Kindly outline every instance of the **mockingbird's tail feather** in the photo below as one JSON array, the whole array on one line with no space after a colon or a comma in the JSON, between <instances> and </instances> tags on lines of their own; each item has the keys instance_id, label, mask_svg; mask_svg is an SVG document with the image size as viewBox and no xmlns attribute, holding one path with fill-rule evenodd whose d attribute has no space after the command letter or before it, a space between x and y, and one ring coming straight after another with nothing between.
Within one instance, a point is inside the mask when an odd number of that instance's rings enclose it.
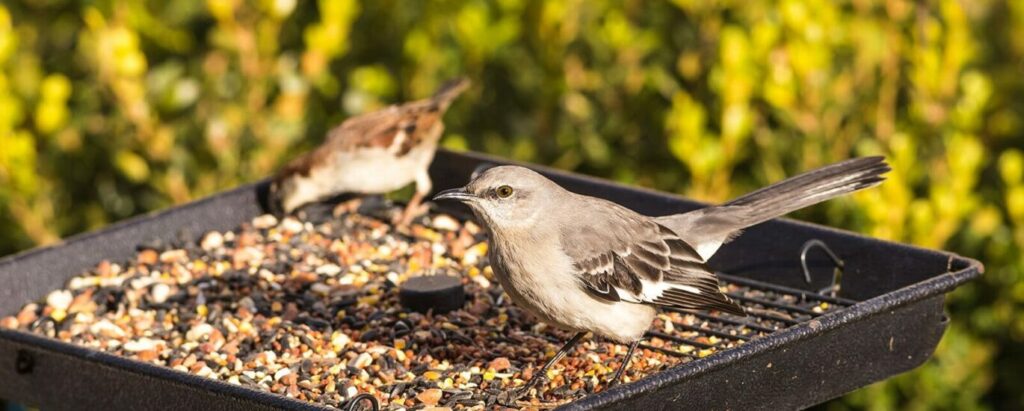
<instances>
[{"instance_id":1,"label":"mockingbird's tail feather","mask_svg":"<svg viewBox=\"0 0 1024 411\"><path fill-rule=\"evenodd\" d=\"M877 185L884 180L883 175L891 169L882 156L852 159L807 172L747 194L722 205L709 207L678 215L659 217L658 222L670 228L696 249L706 261L725 242L736 236L743 229L823 201Z\"/></svg>"},{"instance_id":2,"label":"mockingbird's tail feather","mask_svg":"<svg viewBox=\"0 0 1024 411\"><path fill-rule=\"evenodd\" d=\"M727 313L741 316L745 316L746 314L743 308L723 294L717 288L717 281L716 286L713 292L707 293L696 294L681 288L676 288L669 285L659 298L652 302L657 305L674 307L686 309L707 310L715 310Z\"/></svg>"},{"instance_id":3,"label":"mockingbird's tail feather","mask_svg":"<svg viewBox=\"0 0 1024 411\"><path fill-rule=\"evenodd\" d=\"M884 180L883 174L891 170L883 157L877 156L848 160L811 171L749 193L723 205L723 207L741 207L745 209L743 213L732 213L737 219L735 223L743 228L766 221L832 198L877 185Z\"/></svg>"}]
</instances>

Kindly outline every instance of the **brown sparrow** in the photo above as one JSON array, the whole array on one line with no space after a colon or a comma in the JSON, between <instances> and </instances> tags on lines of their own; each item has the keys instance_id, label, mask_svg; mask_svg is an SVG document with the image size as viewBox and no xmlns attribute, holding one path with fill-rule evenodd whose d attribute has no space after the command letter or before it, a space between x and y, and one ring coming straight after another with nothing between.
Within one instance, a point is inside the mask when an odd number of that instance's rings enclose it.
<instances>
[{"instance_id":1,"label":"brown sparrow","mask_svg":"<svg viewBox=\"0 0 1024 411\"><path fill-rule=\"evenodd\" d=\"M291 213L303 205L344 193L382 194L399 189L412 182L416 184L415 193L395 223L406 226L415 215L422 212L420 205L425 195L430 192L432 185L428 170L444 128L442 116L455 98L469 86L468 79L460 78L447 82L432 97L399 105L393 105L377 111L350 118L329 132L325 142L317 148L291 161L278 172L271 183L268 203L274 214Z\"/></svg>"}]
</instances>

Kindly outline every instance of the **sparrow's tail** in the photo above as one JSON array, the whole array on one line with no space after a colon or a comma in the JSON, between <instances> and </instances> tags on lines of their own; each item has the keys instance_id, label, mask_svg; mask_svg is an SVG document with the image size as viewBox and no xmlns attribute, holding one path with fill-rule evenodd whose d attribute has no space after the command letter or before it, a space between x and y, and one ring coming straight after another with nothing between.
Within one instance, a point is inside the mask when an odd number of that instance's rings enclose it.
<instances>
[{"instance_id":1,"label":"sparrow's tail","mask_svg":"<svg viewBox=\"0 0 1024 411\"><path fill-rule=\"evenodd\" d=\"M740 230L823 201L880 184L885 179L882 175L891 170L883 157L875 156L848 160L798 175L747 194L722 205L710 207L683 214L658 218L659 222L672 229L695 248L706 260L725 242L739 234Z\"/></svg>"},{"instance_id":2,"label":"sparrow's tail","mask_svg":"<svg viewBox=\"0 0 1024 411\"><path fill-rule=\"evenodd\" d=\"M470 80L463 77L452 79L443 84L434 94L431 99L432 102L437 105L443 110L447 109L450 104L462 93L470 86Z\"/></svg>"}]
</instances>

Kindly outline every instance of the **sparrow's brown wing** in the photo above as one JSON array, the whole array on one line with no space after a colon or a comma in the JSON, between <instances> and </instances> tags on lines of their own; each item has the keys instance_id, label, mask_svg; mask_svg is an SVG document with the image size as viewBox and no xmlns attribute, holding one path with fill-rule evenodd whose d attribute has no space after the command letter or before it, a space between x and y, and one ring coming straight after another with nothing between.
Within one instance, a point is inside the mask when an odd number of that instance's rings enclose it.
<instances>
[{"instance_id":1,"label":"sparrow's brown wing","mask_svg":"<svg viewBox=\"0 0 1024 411\"><path fill-rule=\"evenodd\" d=\"M422 142L438 139L443 131L442 116L454 99L468 87L469 80L460 78L449 82L442 86L432 97L399 105L393 105L377 111L350 118L329 132L325 145L330 146L334 149L349 150L360 148L381 148L392 152L396 155L404 155Z\"/></svg>"},{"instance_id":2,"label":"sparrow's brown wing","mask_svg":"<svg viewBox=\"0 0 1024 411\"><path fill-rule=\"evenodd\" d=\"M447 82L430 98L399 105L392 105L380 110L352 117L328 132L327 138L321 146L294 159L284 166L275 177L275 184L297 175L308 176L313 165L326 163L334 153L351 151L361 148L379 148L391 151L395 155L402 155L410 151L424 140L438 139L443 131L442 116L454 99L468 87L470 81L460 78Z\"/></svg>"},{"instance_id":3,"label":"sparrow's brown wing","mask_svg":"<svg viewBox=\"0 0 1024 411\"><path fill-rule=\"evenodd\" d=\"M363 148L377 148L386 150L397 156L406 154L421 142L439 138L443 130L442 113L437 105L431 104L429 99L401 105L393 105L378 111L350 118L329 132L325 145L331 150L351 151Z\"/></svg>"}]
</instances>

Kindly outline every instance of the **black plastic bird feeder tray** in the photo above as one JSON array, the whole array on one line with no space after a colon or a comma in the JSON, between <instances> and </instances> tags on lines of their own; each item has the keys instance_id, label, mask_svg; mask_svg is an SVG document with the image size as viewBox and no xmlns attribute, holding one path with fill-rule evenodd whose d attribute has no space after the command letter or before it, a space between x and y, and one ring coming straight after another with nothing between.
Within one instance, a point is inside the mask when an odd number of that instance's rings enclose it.
<instances>
[{"instance_id":1,"label":"black plastic bird feeder tray","mask_svg":"<svg viewBox=\"0 0 1024 411\"><path fill-rule=\"evenodd\" d=\"M753 228L721 250L711 262L726 283L839 307L822 313L797 305L746 297L738 300L743 306L766 308L749 310L754 317L784 324L761 337L746 340L740 345L562 405L561 409L785 409L809 407L919 366L931 356L949 322L943 310L944 295L984 272L979 262L953 254L868 238L857 234L789 220L775 220ZM20 331L0 328L0 397L48 409L320 409L319 405L205 378ZM139 244L156 239L171 241L181 232L201 233L211 230L230 230L262 213L258 199L267 184L248 185L179 207L125 221L96 232L79 235L57 245L32 250L0 260L0 317L16 314L24 304L38 300L103 259L118 260L132 258ZM539 167L533 167L572 191L609 199L651 216L678 213L702 206L698 203L667 194ZM464 185L478 166L510 162L477 154L440 151L431 168L435 188L446 188ZM700 314L706 320L723 324L756 327L755 323ZM696 333L724 338L745 338L696 327ZM650 337L679 339L652 329ZM698 341L683 341L700 347Z\"/></svg>"}]
</instances>

